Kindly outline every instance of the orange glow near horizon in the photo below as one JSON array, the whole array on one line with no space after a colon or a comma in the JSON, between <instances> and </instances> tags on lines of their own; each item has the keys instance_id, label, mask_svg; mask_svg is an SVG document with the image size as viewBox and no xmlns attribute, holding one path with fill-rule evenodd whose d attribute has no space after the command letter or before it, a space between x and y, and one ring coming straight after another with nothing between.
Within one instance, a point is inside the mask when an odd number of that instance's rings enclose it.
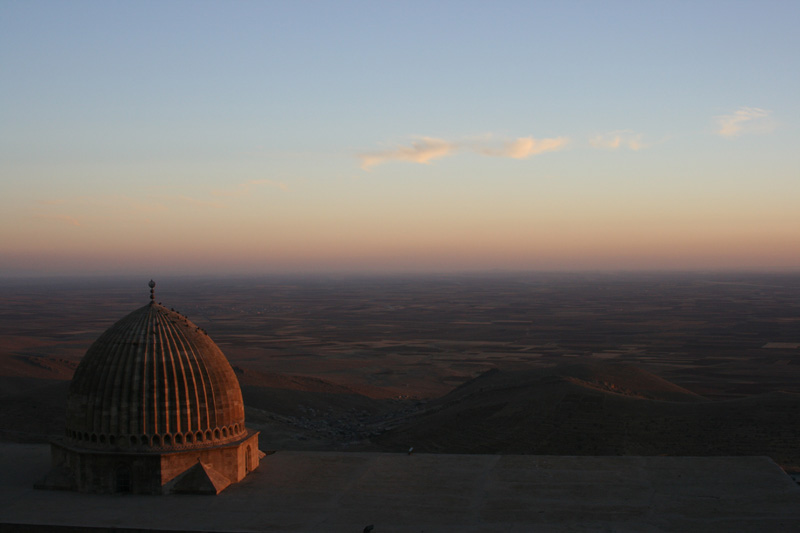
<instances>
[{"instance_id":1,"label":"orange glow near horizon","mask_svg":"<svg viewBox=\"0 0 800 533\"><path fill-rule=\"evenodd\" d=\"M149 271L154 268L176 273L243 273L301 271L365 271L410 272L502 269L518 270L691 269L794 269L800 262L800 249L789 244L800 242L800 229L788 227L726 232L721 228L707 227L688 233L686 228L649 227L645 224L627 226L531 225L513 232L476 224L428 231L422 226L405 229L372 227L352 228L346 224L332 227L298 227L266 231L197 233L196 238L184 231L129 234L124 239L114 238L113 232L93 234L81 239L64 239L53 233L46 242L20 241L3 252L7 266L18 271L121 272Z\"/></svg>"},{"instance_id":2,"label":"orange glow near horizon","mask_svg":"<svg viewBox=\"0 0 800 533\"><path fill-rule=\"evenodd\" d=\"M289 187L257 180L243 181L249 194L220 196L212 190L196 191L194 197L165 193L158 197L86 196L16 205L0 214L1 259L5 273L149 272L154 268L176 273L341 272L413 272L478 270L761 269L800 269L800 213L791 194L775 197L767 187L720 191L704 188L686 196L684 186L637 190L618 185L590 192L564 180L524 181L518 176L503 177L503 188L495 182L474 181L457 188L452 181L429 185L425 177L358 180Z\"/></svg>"}]
</instances>

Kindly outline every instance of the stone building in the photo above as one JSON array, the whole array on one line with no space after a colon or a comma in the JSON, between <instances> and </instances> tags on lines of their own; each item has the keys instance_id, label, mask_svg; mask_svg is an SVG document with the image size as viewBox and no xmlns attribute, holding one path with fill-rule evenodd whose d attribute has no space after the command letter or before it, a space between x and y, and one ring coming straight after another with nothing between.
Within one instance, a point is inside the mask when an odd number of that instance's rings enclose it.
<instances>
[{"instance_id":1,"label":"stone building","mask_svg":"<svg viewBox=\"0 0 800 533\"><path fill-rule=\"evenodd\" d=\"M246 428L241 390L233 370L222 352L203 330L179 313L154 302L154 284L151 280L150 303L134 311L114 324L92 344L76 370L69 389L65 435L51 442L52 470L36 487L102 493L127 492L146 494L160 494L176 492L217 494L229 485L240 481L259 465L258 433Z\"/></svg>"}]
</instances>

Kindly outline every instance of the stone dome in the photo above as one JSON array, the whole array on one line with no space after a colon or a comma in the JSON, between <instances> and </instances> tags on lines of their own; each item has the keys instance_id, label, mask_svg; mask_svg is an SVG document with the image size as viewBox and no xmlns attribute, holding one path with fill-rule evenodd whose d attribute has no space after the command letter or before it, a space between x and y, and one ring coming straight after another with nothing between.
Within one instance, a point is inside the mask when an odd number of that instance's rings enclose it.
<instances>
[{"instance_id":1,"label":"stone dome","mask_svg":"<svg viewBox=\"0 0 800 533\"><path fill-rule=\"evenodd\" d=\"M66 435L68 441L81 447L121 451L150 451L160 453L218 446L238 440L247 435L244 423L244 409L241 390L233 370L222 352L204 331L180 314L151 301L149 305L137 309L113 325L92 344L76 370L70 386L67 406Z\"/></svg>"}]
</instances>

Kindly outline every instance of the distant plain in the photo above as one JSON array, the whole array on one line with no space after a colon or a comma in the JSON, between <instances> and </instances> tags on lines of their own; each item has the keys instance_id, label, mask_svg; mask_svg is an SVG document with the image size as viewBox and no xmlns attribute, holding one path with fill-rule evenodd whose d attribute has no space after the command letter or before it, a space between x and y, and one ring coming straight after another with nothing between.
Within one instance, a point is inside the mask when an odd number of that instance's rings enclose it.
<instances>
[{"instance_id":1,"label":"distant plain","mask_svg":"<svg viewBox=\"0 0 800 533\"><path fill-rule=\"evenodd\" d=\"M800 414L800 274L711 273L519 274L368 277L157 278L156 300L183 313L208 332L229 358L242 383L249 423L261 430L265 448L314 449L401 449L410 444L427 451L602 454L769 454L786 467L799 464ZM0 284L0 439L36 442L61 429L67 382L88 346L111 324L148 301L147 279L111 278L1 280ZM694 425L692 441L664 444L664 434ZM624 432L628 439L592 439L591 433ZM518 430L533 423L547 429L547 437ZM706 427L715 427L719 437L710 445ZM468 420L440 433L459 416ZM497 367L501 374L481 375Z\"/></svg>"}]
</instances>

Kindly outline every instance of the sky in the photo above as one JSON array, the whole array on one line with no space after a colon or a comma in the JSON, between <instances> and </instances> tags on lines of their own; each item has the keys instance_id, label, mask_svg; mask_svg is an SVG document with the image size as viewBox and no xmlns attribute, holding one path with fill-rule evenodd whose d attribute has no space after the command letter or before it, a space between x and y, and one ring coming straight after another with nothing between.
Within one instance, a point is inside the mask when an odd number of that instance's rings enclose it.
<instances>
[{"instance_id":1,"label":"sky","mask_svg":"<svg viewBox=\"0 0 800 533\"><path fill-rule=\"evenodd\" d=\"M268 273L633 270L800 270L800 1L436 1L370 2L248 1L0 1L0 6L0 276L130 274L264 274Z\"/></svg>"}]
</instances>

